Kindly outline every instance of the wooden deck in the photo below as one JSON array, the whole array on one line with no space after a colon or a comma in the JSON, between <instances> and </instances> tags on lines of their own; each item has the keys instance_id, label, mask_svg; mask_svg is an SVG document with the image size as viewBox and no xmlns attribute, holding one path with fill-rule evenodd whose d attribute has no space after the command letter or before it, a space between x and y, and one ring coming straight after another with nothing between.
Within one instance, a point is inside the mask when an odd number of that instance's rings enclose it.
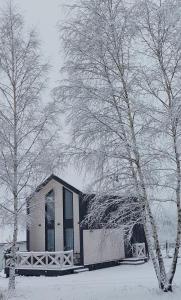
<instances>
[{"instance_id":1,"label":"wooden deck","mask_svg":"<svg viewBox=\"0 0 181 300\"><path fill-rule=\"evenodd\" d=\"M70 274L74 272L74 270L82 269L84 267L75 265L74 264L73 250L69 251L49 252L17 252L16 259L16 266L15 270L16 274L20 275L33 276L38 276L42 275L49 276L58 276L63 275ZM11 265L11 258L7 256L5 264L5 274L9 277L9 269Z\"/></svg>"},{"instance_id":2,"label":"wooden deck","mask_svg":"<svg viewBox=\"0 0 181 300\"><path fill-rule=\"evenodd\" d=\"M73 267L61 268L63 269L53 268L27 268L16 268L15 271L17 275L26 276L60 276L64 275L73 274L75 271L80 270L81 270L85 267L83 266L71 266ZM5 273L8 278L9 275L9 268L5 268Z\"/></svg>"},{"instance_id":3,"label":"wooden deck","mask_svg":"<svg viewBox=\"0 0 181 300\"><path fill-rule=\"evenodd\" d=\"M59 276L68 274L77 273L82 270L83 272L86 267L89 270L93 270L106 267L126 264L131 265L136 265L144 263L147 261L147 257L145 255L145 250L140 243L136 248L136 253L135 257L122 259L113 261L108 261L101 263L92 264L87 266L78 265L74 264L74 257L73 250L69 251L49 252L16 252L16 260L15 271L17 275L34 276L42 276L40 275L49 276ZM9 276L9 270L11 266L11 257L6 254L5 267L5 272L6 276Z\"/></svg>"}]
</instances>

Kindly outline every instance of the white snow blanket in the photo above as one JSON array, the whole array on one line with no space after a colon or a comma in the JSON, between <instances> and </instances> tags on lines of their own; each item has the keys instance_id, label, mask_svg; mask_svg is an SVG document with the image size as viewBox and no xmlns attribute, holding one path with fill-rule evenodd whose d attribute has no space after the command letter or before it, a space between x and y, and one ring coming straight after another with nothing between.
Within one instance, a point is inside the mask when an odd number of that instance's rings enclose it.
<instances>
[{"instance_id":1,"label":"white snow blanket","mask_svg":"<svg viewBox=\"0 0 181 300\"><path fill-rule=\"evenodd\" d=\"M135 266L125 265L93 271L76 274L57 277L17 277L17 287L16 296L10 300L68 300L144 300L181 300L181 260L180 260L177 268L177 272L174 283L174 292L166 294L159 291L151 262L141 265ZM0 277L0 287L6 288L8 284L8 279ZM170 261L168 258L168 264Z\"/></svg>"}]
</instances>

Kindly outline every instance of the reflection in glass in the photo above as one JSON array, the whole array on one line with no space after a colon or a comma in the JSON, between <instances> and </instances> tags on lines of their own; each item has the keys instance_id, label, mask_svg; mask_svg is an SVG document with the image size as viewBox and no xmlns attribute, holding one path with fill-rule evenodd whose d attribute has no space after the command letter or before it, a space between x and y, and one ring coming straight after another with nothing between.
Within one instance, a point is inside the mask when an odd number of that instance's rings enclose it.
<instances>
[{"instance_id":1,"label":"reflection in glass","mask_svg":"<svg viewBox=\"0 0 181 300\"><path fill-rule=\"evenodd\" d=\"M45 202L45 237L46 251L55 251L55 206L54 191L52 190L46 195Z\"/></svg>"},{"instance_id":2,"label":"reflection in glass","mask_svg":"<svg viewBox=\"0 0 181 300\"><path fill-rule=\"evenodd\" d=\"M64 217L66 220L73 219L73 193L66 189L64 191L65 193L64 198L65 196L64 201Z\"/></svg>"},{"instance_id":3,"label":"reflection in glass","mask_svg":"<svg viewBox=\"0 0 181 300\"><path fill-rule=\"evenodd\" d=\"M74 245L73 244L74 239L73 234L73 228L65 228L65 232L64 230L65 236L65 250L72 250Z\"/></svg>"}]
</instances>

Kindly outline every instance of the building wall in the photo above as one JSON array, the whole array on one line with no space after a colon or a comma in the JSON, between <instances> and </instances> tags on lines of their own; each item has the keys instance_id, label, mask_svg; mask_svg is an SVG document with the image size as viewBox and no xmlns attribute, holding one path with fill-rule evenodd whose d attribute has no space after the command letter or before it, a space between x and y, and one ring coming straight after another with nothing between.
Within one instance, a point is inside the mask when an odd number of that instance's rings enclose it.
<instances>
[{"instance_id":1,"label":"building wall","mask_svg":"<svg viewBox=\"0 0 181 300\"><path fill-rule=\"evenodd\" d=\"M47 193L53 189L55 194L55 251L64 251L63 238L63 185L56 181L52 179L51 181L38 192L36 194L30 201L30 210L29 208L30 215L29 222L30 220L29 231L29 245L30 251L45 251L45 197ZM74 253L80 253L80 241L79 218L79 195L73 192L73 209L74 217L73 215L74 229Z\"/></svg>"},{"instance_id":2,"label":"building wall","mask_svg":"<svg viewBox=\"0 0 181 300\"><path fill-rule=\"evenodd\" d=\"M84 261L84 265L96 264L97 263L102 263L110 261L118 260L124 258L125 258L124 245L124 235L122 230L120 229L99 229L95 230L83 230L83 249Z\"/></svg>"}]
</instances>

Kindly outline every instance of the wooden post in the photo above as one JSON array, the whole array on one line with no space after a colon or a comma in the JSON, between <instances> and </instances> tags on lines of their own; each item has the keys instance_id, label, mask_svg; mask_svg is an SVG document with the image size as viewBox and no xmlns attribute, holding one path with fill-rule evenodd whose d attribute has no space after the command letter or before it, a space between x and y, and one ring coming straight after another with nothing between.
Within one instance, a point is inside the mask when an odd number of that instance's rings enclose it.
<instances>
[{"instance_id":1,"label":"wooden post","mask_svg":"<svg viewBox=\"0 0 181 300\"><path fill-rule=\"evenodd\" d=\"M33 267L33 253L31 251L30 254L31 267Z\"/></svg>"}]
</instances>

